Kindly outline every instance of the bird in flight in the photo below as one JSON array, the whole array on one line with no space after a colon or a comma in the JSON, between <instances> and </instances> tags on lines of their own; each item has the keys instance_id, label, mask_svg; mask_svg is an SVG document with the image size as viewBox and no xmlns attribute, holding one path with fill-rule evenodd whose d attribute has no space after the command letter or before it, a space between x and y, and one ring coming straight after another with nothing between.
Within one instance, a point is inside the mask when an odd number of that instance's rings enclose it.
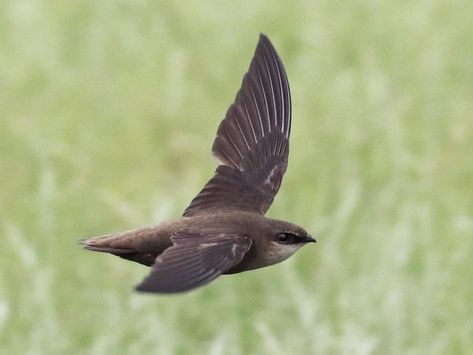
<instances>
[{"instance_id":1,"label":"bird in flight","mask_svg":"<svg viewBox=\"0 0 473 355\"><path fill-rule=\"evenodd\" d=\"M82 240L85 249L112 254L151 267L150 274L136 287L137 291L156 293L176 293L188 291L207 284L223 274L230 274L265 267L285 260L305 244L316 241L302 228L292 223L264 217L278 191L288 163L289 141L291 125L291 101L289 85L283 64L272 44L262 33L248 71L244 76L241 87L218 128L211 152L218 165L214 175L185 210L181 218L140 229Z\"/></svg>"}]
</instances>

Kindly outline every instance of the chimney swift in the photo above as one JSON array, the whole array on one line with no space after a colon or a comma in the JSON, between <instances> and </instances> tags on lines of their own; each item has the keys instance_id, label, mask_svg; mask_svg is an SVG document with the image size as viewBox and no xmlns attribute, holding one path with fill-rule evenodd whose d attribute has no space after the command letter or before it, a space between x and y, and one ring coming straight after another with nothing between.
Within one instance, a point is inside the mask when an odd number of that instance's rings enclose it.
<instances>
[{"instance_id":1,"label":"chimney swift","mask_svg":"<svg viewBox=\"0 0 473 355\"><path fill-rule=\"evenodd\" d=\"M89 250L109 253L151 267L149 275L135 288L139 291L157 293L175 293L187 291L207 284L223 274L230 274L265 267L285 260L307 243L316 241L303 228L288 222L267 218L265 214L278 191L288 163L289 141L291 125L291 101L289 85L283 64L272 44L266 36L261 33L254 56L235 99L218 128L211 152L218 165L213 176L185 210L181 218L145 228L82 240L83 246Z\"/></svg>"}]
</instances>

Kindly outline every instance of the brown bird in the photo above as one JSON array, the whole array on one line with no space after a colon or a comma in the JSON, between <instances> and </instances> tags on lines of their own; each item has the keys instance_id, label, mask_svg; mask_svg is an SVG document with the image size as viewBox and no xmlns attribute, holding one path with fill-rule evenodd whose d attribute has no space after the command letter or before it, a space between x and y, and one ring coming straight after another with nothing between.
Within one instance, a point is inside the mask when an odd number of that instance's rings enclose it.
<instances>
[{"instance_id":1,"label":"brown bird","mask_svg":"<svg viewBox=\"0 0 473 355\"><path fill-rule=\"evenodd\" d=\"M265 267L285 260L307 243L316 241L303 228L288 222L268 218L264 216L278 190L287 167L291 124L291 101L289 85L284 67L277 53L267 37L261 33L254 56L233 104L229 108L224 119L219 125L212 149L212 153L218 164L215 174L188 206L181 218L141 229L82 240L85 249L109 253L151 267L151 273L135 288L142 292L173 293L187 291L206 284L223 274L230 274Z\"/></svg>"}]
</instances>

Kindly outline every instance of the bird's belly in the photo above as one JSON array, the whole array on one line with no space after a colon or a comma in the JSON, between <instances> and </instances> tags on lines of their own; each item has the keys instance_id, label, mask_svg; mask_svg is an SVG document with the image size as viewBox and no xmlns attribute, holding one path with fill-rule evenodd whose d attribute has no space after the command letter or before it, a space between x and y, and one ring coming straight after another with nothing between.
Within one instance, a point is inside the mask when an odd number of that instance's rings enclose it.
<instances>
[{"instance_id":1,"label":"bird's belly","mask_svg":"<svg viewBox=\"0 0 473 355\"><path fill-rule=\"evenodd\" d=\"M230 274L257 269L260 268L273 265L283 261L287 259L297 251L298 247L296 247L292 250L288 250L287 248L282 248L277 245L272 246L274 247L258 248L251 249L245 256L240 263L236 265L223 274Z\"/></svg>"}]
</instances>

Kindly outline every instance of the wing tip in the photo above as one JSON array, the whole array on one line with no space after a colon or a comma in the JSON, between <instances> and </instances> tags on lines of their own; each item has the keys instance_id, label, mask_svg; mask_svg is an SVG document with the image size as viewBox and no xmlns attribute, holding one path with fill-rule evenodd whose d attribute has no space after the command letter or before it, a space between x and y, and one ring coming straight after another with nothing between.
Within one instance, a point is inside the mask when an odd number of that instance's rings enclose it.
<instances>
[{"instance_id":1,"label":"wing tip","mask_svg":"<svg viewBox=\"0 0 473 355\"><path fill-rule=\"evenodd\" d=\"M163 287L156 283L147 282L146 279L139 284L135 286L134 290L139 293L144 294L160 294L165 295L176 294L180 294L187 293L204 285L200 285L195 287L188 288L172 287L169 288Z\"/></svg>"},{"instance_id":2,"label":"wing tip","mask_svg":"<svg viewBox=\"0 0 473 355\"><path fill-rule=\"evenodd\" d=\"M269 48L270 50L275 51L275 49L270 40L268 36L261 32L260 33L258 43L258 47L262 46L263 47Z\"/></svg>"},{"instance_id":3,"label":"wing tip","mask_svg":"<svg viewBox=\"0 0 473 355\"><path fill-rule=\"evenodd\" d=\"M141 283L137 285L134 288L134 290L137 292L143 293L146 292L149 292L145 286L144 287L143 283Z\"/></svg>"},{"instance_id":4,"label":"wing tip","mask_svg":"<svg viewBox=\"0 0 473 355\"><path fill-rule=\"evenodd\" d=\"M259 37L259 41L265 41L269 42L269 39L267 35L262 32L260 32Z\"/></svg>"},{"instance_id":5,"label":"wing tip","mask_svg":"<svg viewBox=\"0 0 473 355\"><path fill-rule=\"evenodd\" d=\"M167 291L159 286L158 284L154 283L148 281L148 278L145 278L142 282L135 286L135 291L139 293L150 293L157 294L157 293L161 294L176 293L174 290L174 292L170 291Z\"/></svg>"},{"instance_id":6,"label":"wing tip","mask_svg":"<svg viewBox=\"0 0 473 355\"><path fill-rule=\"evenodd\" d=\"M135 291L141 293L157 293L160 292L156 290L150 287L151 286L144 281L134 287Z\"/></svg>"}]
</instances>

